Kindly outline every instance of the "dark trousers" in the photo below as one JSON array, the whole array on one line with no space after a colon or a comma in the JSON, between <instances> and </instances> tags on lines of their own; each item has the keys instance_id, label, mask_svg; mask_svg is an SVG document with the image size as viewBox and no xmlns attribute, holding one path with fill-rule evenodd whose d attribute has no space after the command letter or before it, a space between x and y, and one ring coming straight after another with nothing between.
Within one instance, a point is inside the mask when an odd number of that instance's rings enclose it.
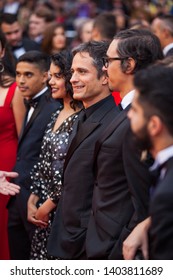
<instances>
[{"instance_id":1,"label":"dark trousers","mask_svg":"<svg viewBox=\"0 0 173 280\"><path fill-rule=\"evenodd\" d=\"M13 260L26 260L30 258L30 250L32 238L35 231L35 226L27 221L27 208L23 209L18 204L16 198L12 198L12 199L9 204L8 209L8 234L9 240L10 258ZM27 200L26 202L26 207L27 205Z\"/></svg>"}]
</instances>

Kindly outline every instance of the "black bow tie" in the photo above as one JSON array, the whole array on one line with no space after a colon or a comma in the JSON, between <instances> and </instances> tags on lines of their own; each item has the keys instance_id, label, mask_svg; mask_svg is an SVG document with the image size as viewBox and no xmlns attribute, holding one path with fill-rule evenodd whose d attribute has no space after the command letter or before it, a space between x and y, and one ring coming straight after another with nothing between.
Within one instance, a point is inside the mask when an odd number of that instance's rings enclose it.
<instances>
[{"instance_id":1,"label":"black bow tie","mask_svg":"<svg viewBox=\"0 0 173 280\"><path fill-rule=\"evenodd\" d=\"M31 107L35 109L39 101L40 97L40 96L34 99L28 99L24 98L24 103L26 107L26 108L28 111Z\"/></svg>"},{"instance_id":2,"label":"black bow tie","mask_svg":"<svg viewBox=\"0 0 173 280\"><path fill-rule=\"evenodd\" d=\"M19 49L23 47L23 44L19 44L21 45L14 46L12 47L12 51L18 50Z\"/></svg>"}]
</instances>

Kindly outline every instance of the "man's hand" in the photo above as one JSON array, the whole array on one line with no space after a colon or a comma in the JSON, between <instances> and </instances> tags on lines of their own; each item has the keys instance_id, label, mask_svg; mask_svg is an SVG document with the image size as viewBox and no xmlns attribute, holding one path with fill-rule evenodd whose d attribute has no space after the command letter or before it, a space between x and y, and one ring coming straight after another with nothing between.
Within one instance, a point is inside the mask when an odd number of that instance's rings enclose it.
<instances>
[{"instance_id":1,"label":"man's hand","mask_svg":"<svg viewBox=\"0 0 173 280\"><path fill-rule=\"evenodd\" d=\"M4 195L14 195L18 193L19 193L20 189L21 188L17 185L9 182L8 181L6 178L6 177L15 178L19 175L17 174L19 173L13 172L0 171L0 193Z\"/></svg>"},{"instance_id":2,"label":"man's hand","mask_svg":"<svg viewBox=\"0 0 173 280\"><path fill-rule=\"evenodd\" d=\"M125 260L133 260L138 249L140 249L142 252L144 259L148 259L148 230L150 226L151 220L150 222L150 217L149 217L135 227L131 233L123 243L123 256Z\"/></svg>"}]
</instances>

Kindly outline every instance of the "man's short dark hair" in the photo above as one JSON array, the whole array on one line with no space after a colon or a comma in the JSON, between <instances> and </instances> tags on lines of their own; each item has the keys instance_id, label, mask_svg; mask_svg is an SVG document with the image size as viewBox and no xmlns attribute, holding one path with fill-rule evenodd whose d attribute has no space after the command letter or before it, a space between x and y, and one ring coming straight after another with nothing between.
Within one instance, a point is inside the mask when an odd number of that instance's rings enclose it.
<instances>
[{"instance_id":1,"label":"man's short dark hair","mask_svg":"<svg viewBox=\"0 0 173 280\"><path fill-rule=\"evenodd\" d=\"M121 61L122 69L124 72L125 70L126 59L130 57L134 59L136 63L133 74L134 73L139 70L144 68L153 63L157 60L163 58L162 48L161 47L159 39L153 33L148 30L140 29L129 29L121 31L113 38L119 40L117 47L117 51L120 58L124 58L125 59Z\"/></svg>"},{"instance_id":2,"label":"man's short dark hair","mask_svg":"<svg viewBox=\"0 0 173 280\"><path fill-rule=\"evenodd\" d=\"M169 31L172 36L173 36L173 15L167 14L169 15L159 15L155 18L161 20L162 22L162 28L163 28Z\"/></svg>"},{"instance_id":3,"label":"man's short dark hair","mask_svg":"<svg viewBox=\"0 0 173 280\"><path fill-rule=\"evenodd\" d=\"M94 21L93 28L97 28L98 29L100 34L101 34L102 39L105 40L111 41L115 35L116 33L116 19L114 15L112 13L108 12L103 12L96 17Z\"/></svg>"},{"instance_id":4,"label":"man's short dark hair","mask_svg":"<svg viewBox=\"0 0 173 280\"><path fill-rule=\"evenodd\" d=\"M139 96L138 101L144 109L144 114L146 118L150 118L153 115L158 115L165 125L172 136L173 136L173 96L172 92L173 86L173 67L168 66L156 63L156 64L151 66L147 68L136 73L134 79L134 84L136 88L139 92Z\"/></svg>"},{"instance_id":5,"label":"man's short dark hair","mask_svg":"<svg viewBox=\"0 0 173 280\"><path fill-rule=\"evenodd\" d=\"M38 68L43 72L47 72L49 69L50 65L50 61L49 56L48 57L45 53L33 50L34 51L29 51L24 54L20 56L17 62L17 64L21 62L25 62L37 65Z\"/></svg>"},{"instance_id":6,"label":"man's short dark hair","mask_svg":"<svg viewBox=\"0 0 173 280\"><path fill-rule=\"evenodd\" d=\"M0 25L1 27L2 23L5 23L11 25L16 22L18 22L18 19L16 14L5 13L1 13L0 16Z\"/></svg>"}]
</instances>

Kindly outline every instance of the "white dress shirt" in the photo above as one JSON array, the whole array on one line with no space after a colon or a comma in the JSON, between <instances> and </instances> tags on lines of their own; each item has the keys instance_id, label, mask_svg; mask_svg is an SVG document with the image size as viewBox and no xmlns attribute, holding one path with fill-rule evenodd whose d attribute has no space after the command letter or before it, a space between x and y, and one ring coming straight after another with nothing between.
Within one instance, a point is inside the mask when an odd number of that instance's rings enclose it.
<instances>
[{"instance_id":1,"label":"white dress shirt","mask_svg":"<svg viewBox=\"0 0 173 280\"><path fill-rule=\"evenodd\" d=\"M131 91L125 95L121 101L121 105L123 109L123 110L130 104L131 104L132 101L134 97L135 91L136 90L133 90Z\"/></svg>"}]
</instances>

